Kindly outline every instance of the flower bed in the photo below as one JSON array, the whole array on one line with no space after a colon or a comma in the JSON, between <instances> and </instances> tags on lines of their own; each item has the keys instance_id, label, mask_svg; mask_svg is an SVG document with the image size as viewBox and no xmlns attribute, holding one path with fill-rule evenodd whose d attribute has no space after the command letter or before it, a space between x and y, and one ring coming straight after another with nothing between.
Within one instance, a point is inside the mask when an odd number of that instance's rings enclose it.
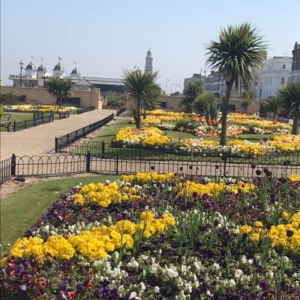
<instances>
[{"instance_id":1,"label":"flower bed","mask_svg":"<svg viewBox=\"0 0 300 300\"><path fill-rule=\"evenodd\" d=\"M66 112L77 111L77 108L75 107L60 107L56 105L3 105L4 110L23 112L31 112L35 111L44 112Z\"/></svg>"},{"instance_id":2,"label":"flower bed","mask_svg":"<svg viewBox=\"0 0 300 300\"><path fill-rule=\"evenodd\" d=\"M124 176L117 182L95 183L71 188L70 192L58 199L36 223L24 238L18 240L13 246L9 255L1 260L2 268L0 278L2 296L6 299L213 299L299 299L300 281L299 196L300 176L295 174L287 178L272 179L269 170L264 170L265 176L254 178L252 182L220 178L215 180L185 175L146 173Z\"/></svg>"},{"instance_id":3,"label":"flower bed","mask_svg":"<svg viewBox=\"0 0 300 300\"><path fill-rule=\"evenodd\" d=\"M223 154L235 156L252 155L250 156L276 154L287 154L298 153L300 150L300 135L296 136L292 135L274 135L272 140L266 141L262 140L256 143L254 143L244 140L239 140L229 141L227 146L220 146L218 142L193 138L179 139L174 139L168 138L160 129L153 127L146 127L143 129L138 129L131 127L125 127L118 132L112 144L113 146L122 147L135 148L139 147L147 149L156 149L172 151L178 154L209 155L213 154L218 156Z\"/></svg>"},{"instance_id":4,"label":"flower bed","mask_svg":"<svg viewBox=\"0 0 300 300\"><path fill-rule=\"evenodd\" d=\"M165 135L160 129L153 127L146 127L143 129L139 129L131 127L126 127L119 130L115 138L112 143L114 146L125 147L132 147L130 148L138 147L142 147L156 149L162 149L166 147L166 145L170 144L172 140Z\"/></svg>"}]
</instances>

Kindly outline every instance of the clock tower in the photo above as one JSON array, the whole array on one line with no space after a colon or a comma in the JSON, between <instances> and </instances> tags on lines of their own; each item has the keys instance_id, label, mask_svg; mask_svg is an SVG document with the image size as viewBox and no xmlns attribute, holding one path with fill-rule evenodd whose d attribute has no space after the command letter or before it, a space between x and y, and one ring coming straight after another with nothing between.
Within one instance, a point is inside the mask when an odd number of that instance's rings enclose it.
<instances>
[{"instance_id":1,"label":"clock tower","mask_svg":"<svg viewBox=\"0 0 300 300\"><path fill-rule=\"evenodd\" d=\"M152 72L153 68L152 64L153 60L152 55L152 51L149 49L147 52L146 63L145 68L145 72Z\"/></svg>"}]
</instances>

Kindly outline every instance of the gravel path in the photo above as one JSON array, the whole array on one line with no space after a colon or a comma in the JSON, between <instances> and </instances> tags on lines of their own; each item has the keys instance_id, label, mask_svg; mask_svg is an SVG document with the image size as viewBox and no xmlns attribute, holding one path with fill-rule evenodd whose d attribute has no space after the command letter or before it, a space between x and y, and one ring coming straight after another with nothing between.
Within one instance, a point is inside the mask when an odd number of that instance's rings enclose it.
<instances>
[{"instance_id":1,"label":"gravel path","mask_svg":"<svg viewBox=\"0 0 300 300\"><path fill-rule=\"evenodd\" d=\"M16 132L1 132L0 135L0 159L3 160L9 158L14 153L18 156L28 155L30 156L54 153L55 138L76 130L102 119L117 111L115 110L96 110L77 115L72 115L68 118L56 121Z\"/></svg>"}]
</instances>

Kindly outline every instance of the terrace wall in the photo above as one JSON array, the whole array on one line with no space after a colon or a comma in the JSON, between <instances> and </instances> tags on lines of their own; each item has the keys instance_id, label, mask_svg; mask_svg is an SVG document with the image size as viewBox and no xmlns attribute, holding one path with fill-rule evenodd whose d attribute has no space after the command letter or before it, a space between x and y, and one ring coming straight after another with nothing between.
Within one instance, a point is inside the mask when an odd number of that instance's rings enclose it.
<instances>
[{"instance_id":1,"label":"terrace wall","mask_svg":"<svg viewBox=\"0 0 300 300\"><path fill-rule=\"evenodd\" d=\"M182 96L178 97L179 96L169 96L161 95L160 98L160 102L165 104L166 105L164 109L170 110L173 111L183 111L180 107L180 103L183 98ZM237 112L243 112L243 109L240 104L241 103L241 99L230 99L229 101L229 105L235 105L236 111ZM248 113L251 114L255 113L259 113L260 109L260 103L259 101L255 101L248 109ZM132 102L129 97L126 101L126 110L130 110L132 106ZM216 103L220 104L222 101L222 99L218 99L217 98Z\"/></svg>"},{"instance_id":2,"label":"terrace wall","mask_svg":"<svg viewBox=\"0 0 300 300\"><path fill-rule=\"evenodd\" d=\"M1 86L0 91L0 95L1 95L9 91L14 91L16 94L25 96L25 104L31 104L33 100L37 100L39 104L44 105L52 105L56 103L56 99L52 95L48 93L47 89L41 88L14 87L10 86ZM80 107L84 108L86 107L95 106L96 109L102 109L103 98L100 94L100 89L94 88L90 91L82 91L74 90L71 97L80 98Z\"/></svg>"}]
</instances>

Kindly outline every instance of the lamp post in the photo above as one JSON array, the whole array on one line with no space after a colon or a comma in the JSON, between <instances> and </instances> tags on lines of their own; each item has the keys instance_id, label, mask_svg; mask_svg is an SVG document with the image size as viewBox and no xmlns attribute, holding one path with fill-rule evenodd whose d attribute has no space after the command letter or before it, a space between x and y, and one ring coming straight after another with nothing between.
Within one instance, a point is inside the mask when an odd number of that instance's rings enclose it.
<instances>
[{"instance_id":1,"label":"lamp post","mask_svg":"<svg viewBox=\"0 0 300 300\"><path fill-rule=\"evenodd\" d=\"M22 85L22 73L23 67L24 63L23 65L22 59L20 63L19 62L20 68L20 88Z\"/></svg>"},{"instance_id":2,"label":"lamp post","mask_svg":"<svg viewBox=\"0 0 300 300\"><path fill-rule=\"evenodd\" d=\"M167 94L167 85L169 80L170 82L170 79L166 79L166 85L165 90L165 94Z\"/></svg>"},{"instance_id":3,"label":"lamp post","mask_svg":"<svg viewBox=\"0 0 300 300\"><path fill-rule=\"evenodd\" d=\"M43 86L45 89L45 77L46 69L47 68L43 67L43 74L44 76L43 77L44 81Z\"/></svg>"}]
</instances>

